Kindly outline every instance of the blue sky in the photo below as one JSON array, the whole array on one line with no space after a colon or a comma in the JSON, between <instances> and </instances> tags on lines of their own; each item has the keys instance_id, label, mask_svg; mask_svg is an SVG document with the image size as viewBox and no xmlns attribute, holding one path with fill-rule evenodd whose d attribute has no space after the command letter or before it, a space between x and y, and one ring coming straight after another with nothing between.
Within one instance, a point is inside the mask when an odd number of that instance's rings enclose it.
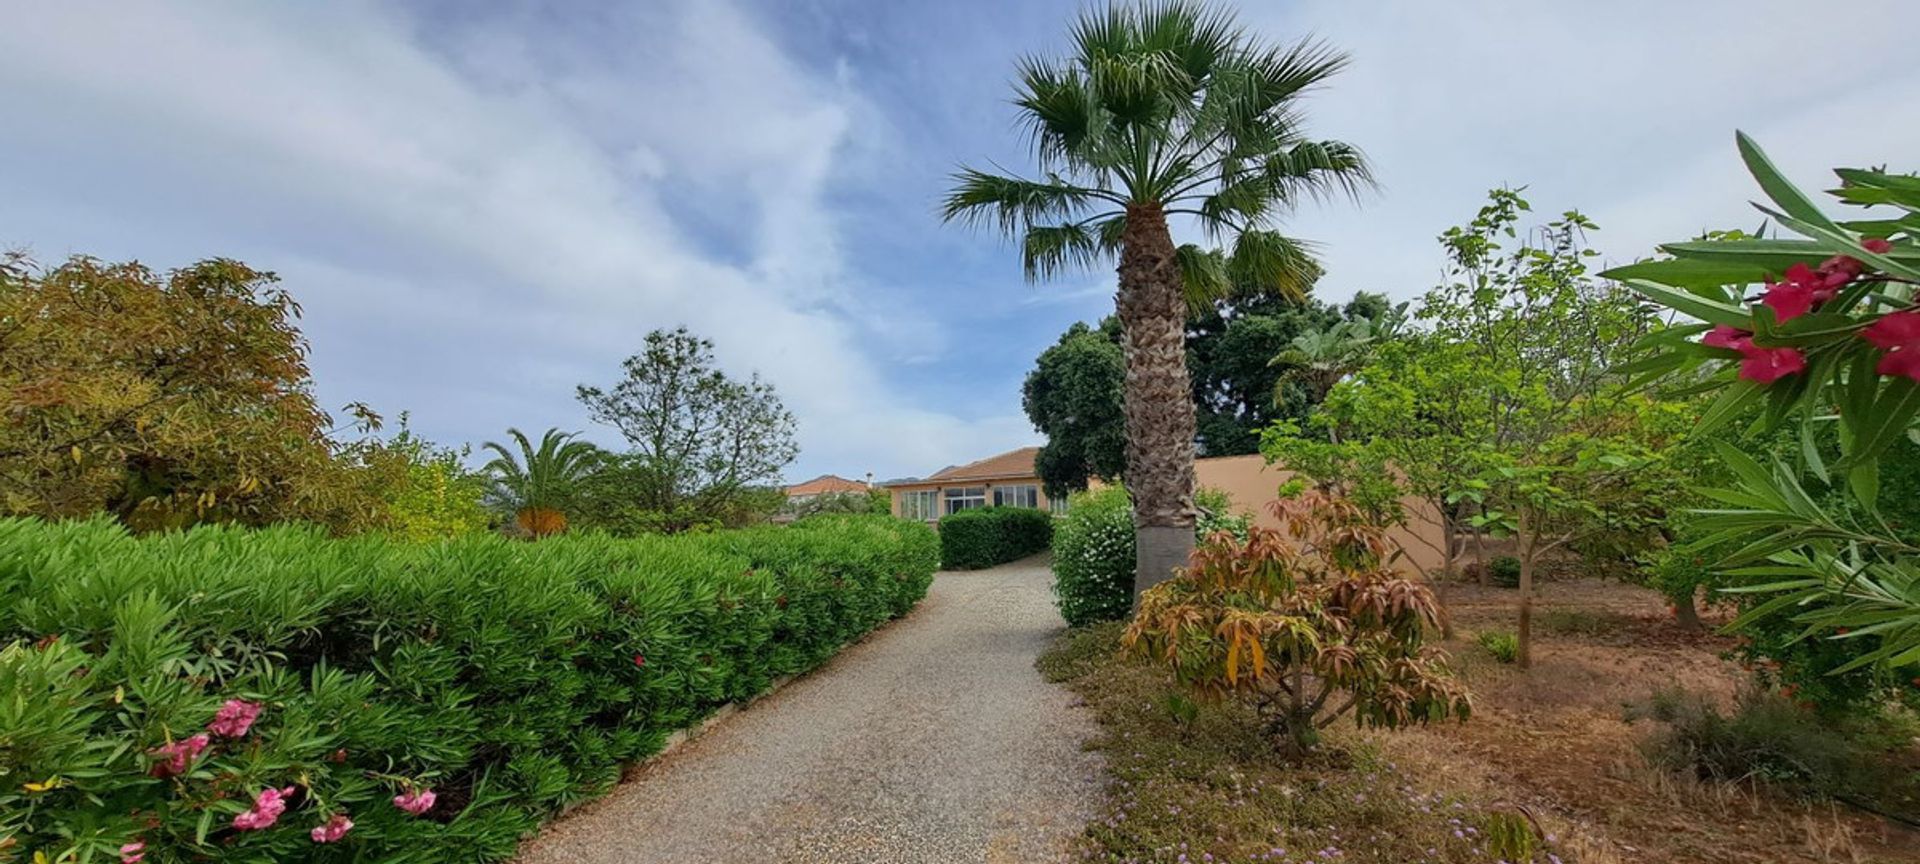
<instances>
[{"instance_id":1,"label":"blue sky","mask_svg":"<svg viewBox=\"0 0 1920 864\"><path fill-rule=\"evenodd\" d=\"M220 255L276 271L304 306L318 390L330 406L361 399L445 444L497 439L506 427L580 429L610 445L618 435L592 425L571 396L575 383L607 383L649 329L684 324L715 341L724 366L769 377L801 420L802 456L788 474L914 475L1037 440L1019 410L1018 384L1035 356L1071 321L1098 317L1111 305L1112 275L1103 271L1029 287L1006 241L938 223L934 206L958 163L1028 164L1006 97L1016 57L1057 51L1077 3L1024 0L966 3L871 0L497 3L75 3L19 5L0 34L0 91L8 95L7 131L0 135L0 246L30 249L44 263L78 252L166 267ZM1803 183L1825 183L1825 167L1902 162L1920 151L1919 78L1903 40L1920 29L1920 4L1896 2L1399 3L1309 0L1241 4L1244 23L1276 40L1315 34L1353 53L1353 67L1308 104L1312 130L1360 145L1374 159L1384 186L1357 204L1303 207L1286 228L1321 245L1328 299L1367 289L1409 299L1433 283L1441 266L1434 236L1471 215L1488 187L1526 184L1538 212L1582 208L1603 227L1593 240L1617 261L1705 228L1756 224L1731 142L1734 128L1748 129Z\"/></svg>"}]
</instances>

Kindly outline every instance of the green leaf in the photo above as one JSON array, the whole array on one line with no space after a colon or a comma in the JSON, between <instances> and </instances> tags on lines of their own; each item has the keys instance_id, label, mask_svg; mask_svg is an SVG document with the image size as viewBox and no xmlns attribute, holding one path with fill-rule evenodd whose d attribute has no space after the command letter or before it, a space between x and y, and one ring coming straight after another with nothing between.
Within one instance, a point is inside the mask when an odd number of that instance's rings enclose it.
<instances>
[{"instance_id":1,"label":"green leaf","mask_svg":"<svg viewBox=\"0 0 1920 864\"><path fill-rule=\"evenodd\" d=\"M1736 132L1736 143L1742 159L1755 179L1770 199L1789 215L1800 220L1832 228L1836 228L1828 217L1803 193L1782 175L1756 143L1743 132Z\"/></svg>"},{"instance_id":2,"label":"green leaf","mask_svg":"<svg viewBox=\"0 0 1920 864\"><path fill-rule=\"evenodd\" d=\"M1625 285L1656 303L1712 324L1720 324L1746 329L1752 328L1752 314L1746 309L1723 302L1711 300L1686 291L1679 291L1657 283L1638 279L1622 280Z\"/></svg>"},{"instance_id":3,"label":"green leaf","mask_svg":"<svg viewBox=\"0 0 1920 864\"><path fill-rule=\"evenodd\" d=\"M1866 460L1852 467L1848 473L1848 484L1855 498L1869 511L1875 510L1879 488L1879 468L1877 460Z\"/></svg>"},{"instance_id":4,"label":"green leaf","mask_svg":"<svg viewBox=\"0 0 1920 864\"><path fill-rule=\"evenodd\" d=\"M1766 280L1771 275L1767 268L1759 264L1730 260L1713 260L1686 258L1677 258L1663 261L1645 261L1610 269L1599 273L1601 277L1621 281L1638 279L1676 287L1690 288L1699 287L1716 288L1727 285L1744 285Z\"/></svg>"},{"instance_id":5,"label":"green leaf","mask_svg":"<svg viewBox=\"0 0 1920 864\"><path fill-rule=\"evenodd\" d=\"M1750 381L1738 380L1727 386L1702 415L1693 434L1705 434L1712 431L1742 411L1765 392L1765 388Z\"/></svg>"}]
</instances>

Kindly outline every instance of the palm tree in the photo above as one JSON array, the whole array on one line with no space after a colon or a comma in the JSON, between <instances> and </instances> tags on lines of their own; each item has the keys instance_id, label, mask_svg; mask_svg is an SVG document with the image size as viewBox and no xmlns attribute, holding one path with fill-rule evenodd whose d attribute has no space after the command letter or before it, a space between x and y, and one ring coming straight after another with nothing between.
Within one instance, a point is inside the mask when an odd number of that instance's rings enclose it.
<instances>
[{"instance_id":1,"label":"palm tree","mask_svg":"<svg viewBox=\"0 0 1920 864\"><path fill-rule=\"evenodd\" d=\"M554 428L547 429L536 449L521 430L509 427L508 434L518 449L518 456L500 443L486 442L482 449L498 454L482 468L491 481L490 496L497 505L514 516L516 523L536 538L563 532L568 524L562 509L575 485L601 463L604 455L594 444L574 439L578 433L563 433Z\"/></svg>"},{"instance_id":2,"label":"palm tree","mask_svg":"<svg viewBox=\"0 0 1920 864\"><path fill-rule=\"evenodd\" d=\"M1120 5L1083 12L1072 31L1073 52L1060 61L1029 57L1021 62L1015 102L1031 137L1042 177L1033 179L962 168L943 206L944 218L987 225L1020 239L1026 277L1033 281L1118 258L1117 312L1125 332L1127 485L1133 496L1137 539L1136 591L1169 577L1193 547L1195 418L1183 351L1187 306L1248 290L1303 296L1320 271L1302 244L1272 229L1273 223L1303 198L1355 193L1372 180L1362 153L1346 143L1306 139L1297 99L1345 66L1346 56L1312 40L1283 47L1265 45L1242 29L1231 15L1185 0ZM1197 244L1174 245L1168 217L1187 219L1229 251L1203 251Z\"/></svg>"},{"instance_id":3,"label":"palm tree","mask_svg":"<svg viewBox=\"0 0 1920 864\"><path fill-rule=\"evenodd\" d=\"M1273 398L1275 406L1285 405L1285 387L1290 382L1297 382L1306 387L1312 404L1322 403L1336 384L1366 365L1376 345L1395 336L1404 320L1405 303L1387 310L1376 318L1354 317L1323 329L1299 334L1289 342L1289 347L1269 361L1269 366L1282 367L1283 371L1275 384Z\"/></svg>"}]
</instances>

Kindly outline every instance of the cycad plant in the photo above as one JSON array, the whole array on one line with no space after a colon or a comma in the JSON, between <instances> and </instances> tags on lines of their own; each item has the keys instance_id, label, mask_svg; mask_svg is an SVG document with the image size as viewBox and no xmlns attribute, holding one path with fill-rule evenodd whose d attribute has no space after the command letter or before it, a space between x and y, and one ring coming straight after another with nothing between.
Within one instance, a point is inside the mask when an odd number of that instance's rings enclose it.
<instances>
[{"instance_id":1,"label":"cycad plant","mask_svg":"<svg viewBox=\"0 0 1920 864\"><path fill-rule=\"evenodd\" d=\"M577 433L565 433L553 427L544 433L537 448L518 428L508 428L508 434L518 452L496 442L486 442L482 449L498 454L482 468L491 482L490 496L496 506L513 515L516 523L536 538L563 532L568 524L562 508L577 484L601 464L605 453L589 442L576 440Z\"/></svg>"},{"instance_id":2,"label":"cycad plant","mask_svg":"<svg viewBox=\"0 0 1920 864\"><path fill-rule=\"evenodd\" d=\"M1117 312L1125 330L1127 486L1133 492L1137 538L1136 591L1168 577L1193 548L1195 420L1185 359L1184 330L1189 305L1245 290L1303 295L1320 272L1302 244L1272 229L1273 223L1303 198L1355 192L1371 178L1362 153L1346 143L1306 139L1298 99L1345 66L1346 56L1314 41L1273 47L1245 32L1230 14L1176 0L1120 5L1084 12L1071 33L1072 53L1061 60L1029 58L1021 62L1015 101L1031 137L1041 176L1037 180L963 168L943 205L944 218L988 225L1019 238L1026 275L1033 281L1118 258ZM1226 251L1175 244L1168 223L1173 217L1189 222Z\"/></svg>"},{"instance_id":3,"label":"cycad plant","mask_svg":"<svg viewBox=\"0 0 1920 864\"><path fill-rule=\"evenodd\" d=\"M1400 309L1393 309L1379 319L1356 318L1340 322L1326 329L1306 332L1293 338L1286 349L1272 359L1268 365L1282 368L1281 376L1276 381L1273 398L1276 406L1284 406L1286 384L1296 381L1309 390L1312 405L1322 403L1336 384L1365 366L1375 347L1381 342L1392 337L1401 320Z\"/></svg>"}]
</instances>

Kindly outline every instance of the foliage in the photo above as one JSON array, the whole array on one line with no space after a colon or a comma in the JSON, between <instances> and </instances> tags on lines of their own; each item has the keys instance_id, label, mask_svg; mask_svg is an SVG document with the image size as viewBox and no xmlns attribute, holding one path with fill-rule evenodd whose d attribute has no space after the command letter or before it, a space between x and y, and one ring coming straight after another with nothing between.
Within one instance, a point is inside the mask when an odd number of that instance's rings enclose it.
<instances>
[{"instance_id":1,"label":"foliage","mask_svg":"<svg viewBox=\"0 0 1920 864\"><path fill-rule=\"evenodd\" d=\"M1490 580L1494 585L1505 588L1515 588L1519 587L1522 564L1521 560L1513 556L1504 555L1494 558L1489 564L1488 569Z\"/></svg>"},{"instance_id":2,"label":"foliage","mask_svg":"<svg viewBox=\"0 0 1920 864\"><path fill-rule=\"evenodd\" d=\"M1714 570L1741 583L1737 590L1769 595L1734 622L1742 628L1781 614L1801 629L1797 638L1826 637L1852 643L1854 657L1833 670L1834 674L1873 665L1905 679L1920 667L1920 547L1881 515L1881 461L1896 443L1913 436L1920 402L1920 311L1914 308L1913 284L1920 281L1920 180L1879 170L1838 169L1841 186L1831 194L1843 204L1890 208L1878 218L1836 222L1780 174L1757 145L1741 134L1737 143L1747 167L1773 206L1759 206L1772 223L1798 236L1794 240L1726 234L1660 247L1667 257L1609 271L1649 300L1695 320L1649 340L1637 371L1714 397L1699 423L1703 435L1758 407L1763 428L1796 427L1800 446L1793 460L1759 459L1723 442L1719 458L1734 477L1730 487L1708 492L1714 506L1697 514L1697 550L1715 550ZM1845 485L1852 501L1822 500L1816 490L1823 485ZM1747 306L1745 298L1756 283L1764 287L1759 302Z\"/></svg>"},{"instance_id":3,"label":"foliage","mask_svg":"<svg viewBox=\"0 0 1920 864\"><path fill-rule=\"evenodd\" d=\"M1630 706L1628 719L1649 718L1663 725L1643 741L1642 751L1654 764L1691 773L1703 780L1732 783L1759 780L1799 796L1844 798L1877 809L1891 807L1913 813L1920 804L1920 783L1904 769L1898 756L1910 734L1852 727L1835 728L1834 723L1802 708L1780 694L1750 688L1738 694L1732 712L1724 713L1713 701L1675 688L1657 690L1645 704Z\"/></svg>"},{"instance_id":4,"label":"foliage","mask_svg":"<svg viewBox=\"0 0 1920 864\"><path fill-rule=\"evenodd\" d=\"M252 531L211 525L137 540L109 522L0 521L0 697L0 831L12 860L118 860L122 844L144 843L150 859L169 861L354 860L418 862L506 860L542 819L615 783L622 763L656 752L667 737L722 704L763 692L774 679L813 668L850 640L914 606L930 585L938 543L926 527L882 517L823 516L792 527L620 541L603 535L569 535L533 545L481 534L420 546L372 534L337 540L294 525ZM331 851L316 848L309 832L338 815L354 823ZM286 790L277 825L237 830L265 817L261 790ZM425 789L438 798L416 817L392 798L417 806Z\"/></svg>"},{"instance_id":5,"label":"foliage","mask_svg":"<svg viewBox=\"0 0 1920 864\"><path fill-rule=\"evenodd\" d=\"M482 468L490 483L489 497L494 506L510 516L521 530L536 538L561 533L568 528L566 513L583 479L596 469L603 458L602 451L591 443L576 439L577 433L564 433L552 427L544 433L537 447L518 429L508 428L508 434L516 449L489 440L482 448L497 455Z\"/></svg>"},{"instance_id":6,"label":"foliage","mask_svg":"<svg viewBox=\"0 0 1920 864\"><path fill-rule=\"evenodd\" d=\"M1295 336L1284 350L1273 357L1268 364L1282 370L1275 383L1273 400L1276 405L1285 405L1290 395L1290 385L1305 388L1310 403L1319 404L1334 386L1365 365L1372 351L1382 343L1392 338L1403 320L1406 303L1388 310L1377 318L1353 317L1334 325Z\"/></svg>"},{"instance_id":7,"label":"foliage","mask_svg":"<svg viewBox=\"0 0 1920 864\"><path fill-rule=\"evenodd\" d=\"M1510 664L1516 661L1518 654L1518 636L1511 631L1501 630L1489 630L1479 632L1476 637L1476 642L1500 663Z\"/></svg>"},{"instance_id":8,"label":"foliage","mask_svg":"<svg viewBox=\"0 0 1920 864\"><path fill-rule=\"evenodd\" d=\"M616 427L632 445L633 477L648 482L625 488L615 511L623 507L660 514L663 524L734 523L746 512L771 512L779 504L755 493L776 486L781 470L795 458L794 419L771 386L755 373L741 381L718 369L711 342L682 329L650 331L643 352L623 361L624 378L609 389L580 385L576 394L595 420Z\"/></svg>"},{"instance_id":9,"label":"foliage","mask_svg":"<svg viewBox=\"0 0 1920 864\"><path fill-rule=\"evenodd\" d=\"M1052 544L1054 581L1053 589L1061 615L1072 627L1126 618L1132 607L1132 581L1135 553L1131 504L1125 488L1112 486L1073 495L1066 515L1055 521ZM1225 492L1204 487L1196 492L1196 501L1202 512L1196 524L1196 534L1201 539L1223 531L1243 540L1252 526L1249 515L1236 511Z\"/></svg>"},{"instance_id":10,"label":"foliage","mask_svg":"<svg viewBox=\"0 0 1920 864\"><path fill-rule=\"evenodd\" d=\"M817 494L797 503L790 503L783 506L783 510L792 514L796 519L823 514L867 514L888 515L891 509L890 495L883 489L871 489L862 491L832 492Z\"/></svg>"},{"instance_id":11,"label":"foliage","mask_svg":"<svg viewBox=\"0 0 1920 864\"><path fill-rule=\"evenodd\" d=\"M226 259L210 259L160 275L137 263L111 264L79 256L46 271L13 254L0 264L0 513L74 519L106 511L136 530L174 528L204 522L314 521L342 533L373 527L381 520L381 503L335 454L330 420L312 398L306 343L296 325L300 308L272 274ZM357 404L348 408L371 426L378 420Z\"/></svg>"},{"instance_id":12,"label":"foliage","mask_svg":"<svg viewBox=\"0 0 1920 864\"><path fill-rule=\"evenodd\" d=\"M938 523L942 568L952 570L983 569L1029 556L1047 549L1053 533L1053 517L1045 511L1021 507L982 507L963 510L943 516Z\"/></svg>"},{"instance_id":13,"label":"foliage","mask_svg":"<svg viewBox=\"0 0 1920 864\"><path fill-rule=\"evenodd\" d=\"M1254 527L1245 541L1218 535L1198 549L1187 572L1144 593L1123 642L1130 652L1170 667L1177 681L1214 700L1231 695L1247 698L1257 709L1268 733L1295 757L1314 749L1320 731L1350 711L1361 726L1396 728L1469 715L1470 699L1447 673L1445 652L1423 643L1427 629L1439 627L1439 609L1427 587L1379 569L1388 548L1378 529L1360 523L1351 504L1324 497L1281 512L1288 534L1305 542L1298 548L1279 531Z\"/></svg>"},{"instance_id":14,"label":"foliage","mask_svg":"<svg viewBox=\"0 0 1920 864\"><path fill-rule=\"evenodd\" d=\"M1125 370L1117 326L1096 331L1077 321L1055 344L1041 353L1023 385L1022 409L1046 441L1036 456L1035 465L1049 497L1065 496L1072 490L1085 489L1091 479L1117 479L1125 469L1124 421L1122 403Z\"/></svg>"},{"instance_id":15,"label":"foliage","mask_svg":"<svg viewBox=\"0 0 1920 864\"><path fill-rule=\"evenodd\" d=\"M383 527L395 536L413 542L424 542L480 532L489 528L489 517L483 502L490 489L486 476L468 470L463 464L467 451L439 447L413 433L407 426L407 414L401 414L399 431L386 441L362 442L347 446L344 456L385 480L380 486L384 512Z\"/></svg>"}]
</instances>

